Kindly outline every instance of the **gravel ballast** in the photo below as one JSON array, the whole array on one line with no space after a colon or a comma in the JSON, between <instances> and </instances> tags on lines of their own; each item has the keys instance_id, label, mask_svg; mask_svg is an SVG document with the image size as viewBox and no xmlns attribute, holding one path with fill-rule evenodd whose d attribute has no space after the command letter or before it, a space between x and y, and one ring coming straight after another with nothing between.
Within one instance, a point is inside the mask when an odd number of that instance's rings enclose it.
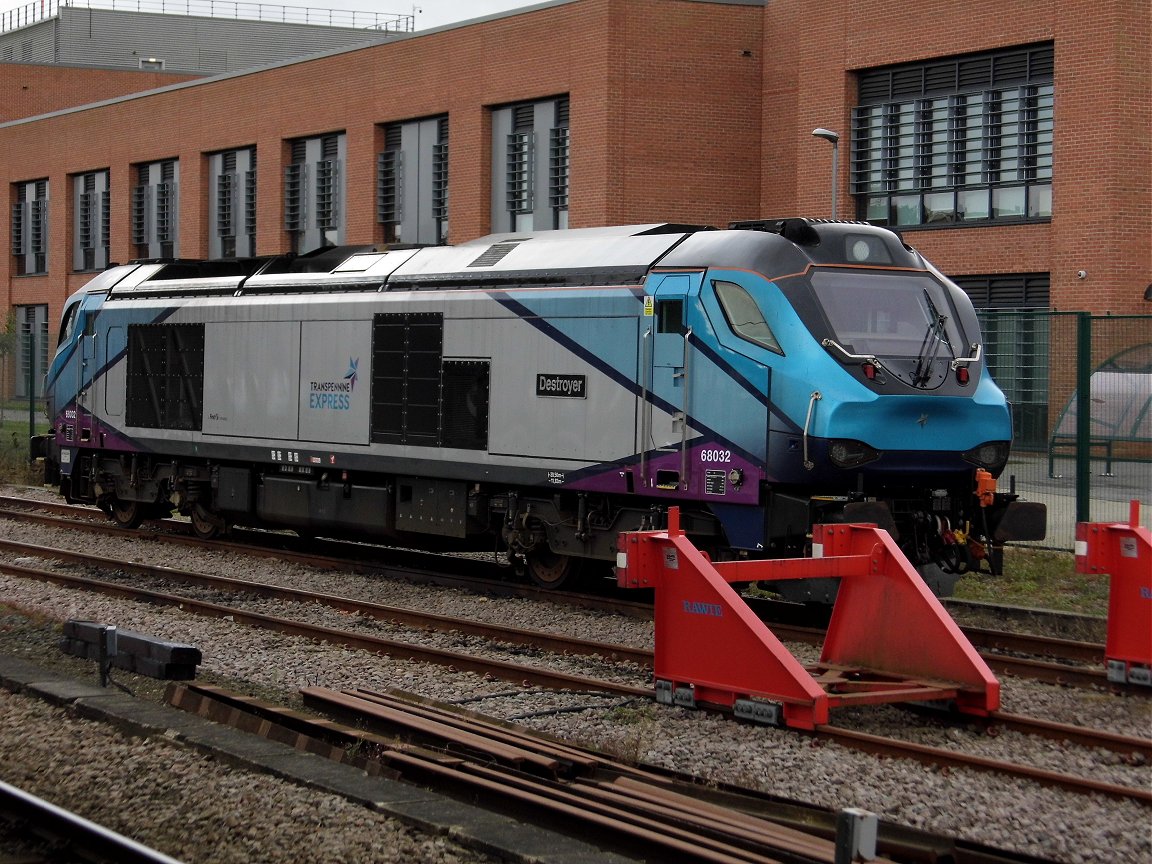
<instances>
[{"instance_id":1,"label":"gravel ballast","mask_svg":"<svg viewBox=\"0 0 1152 864\"><path fill-rule=\"evenodd\" d=\"M94 620L198 646L205 656L198 679L293 703L302 686L398 688L443 701L468 701L468 708L503 718L531 715L551 705L588 704L587 711L527 717L523 725L625 757L831 807L862 807L897 822L1072 864L1152 860L1148 809L1134 802L1071 793L982 772L938 769L903 760L879 759L835 745L821 745L793 731L739 724L715 715L579 694L518 693L515 684L249 629L227 620L198 618L177 609L156 608L0 574L0 650L95 677L95 666L59 656L53 644L56 624L71 617ZM0 692L0 779L19 784L26 777L39 778L38 795L87 774L89 764L131 765L137 774L156 775L159 799L186 794L174 807L212 823L246 814L235 857L226 848L236 826L223 831L208 855L185 837L159 849L191 861L265 860L483 861L442 838L419 837L396 825L365 829L356 820L382 818L346 802L324 801L285 806L286 813L323 812L324 833L303 829L284 857L269 845L253 859L247 833L272 834L282 829L256 822L268 808L249 808L244 802L290 794L291 784L253 776L231 781L222 766L169 742L118 740L116 734L78 734L66 712ZM293 586L390 604L639 646L651 646L652 624L548 603L478 597L466 593L313 570L297 565L212 552L179 551L129 536L104 537L0 520L0 536L88 551L105 556ZM1004 734L994 738L961 728L942 728L892 708L868 708L833 717L834 723L1065 771L1088 770L1099 779L1138 784L1152 782L1152 767L1025 736ZM1004 679L1002 710L1147 737L1152 729L1152 701ZM334 627L379 629L381 623L297 603L290 612ZM338 837L363 839L366 832L396 846L395 858L366 846L344 853ZM406 638L481 650L458 635L411 633ZM600 675L583 660L544 658L549 666ZM616 674L646 687L643 671L616 666ZM130 684L146 697L163 689L133 677ZM286 614L287 605L244 600L245 608L274 607ZM252 790L255 780L289 787ZM50 772L36 765L51 757ZM402 638L392 627L387 638Z\"/></svg>"}]
</instances>

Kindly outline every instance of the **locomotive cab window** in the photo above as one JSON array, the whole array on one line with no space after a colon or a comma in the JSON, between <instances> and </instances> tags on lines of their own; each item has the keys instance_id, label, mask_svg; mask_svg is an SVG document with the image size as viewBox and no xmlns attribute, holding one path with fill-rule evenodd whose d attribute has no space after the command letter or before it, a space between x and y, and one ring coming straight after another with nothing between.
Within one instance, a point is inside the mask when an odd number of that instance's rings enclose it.
<instances>
[{"instance_id":1,"label":"locomotive cab window","mask_svg":"<svg viewBox=\"0 0 1152 864\"><path fill-rule=\"evenodd\" d=\"M817 270L812 277L812 284L837 343L858 354L873 354L879 357L915 357L923 355L927 347L936 348L950 360L964 352L966 345L944 286L928 275L834 270Z\"/></svg>"},{"instance_id":2,"label":"locomotive cab window","mask_svg":"<svg viewBox=\"0 0 1152 864\"><path fill-rule=\"evenodd\" d=\"M657 333L685 334L686 329L684 323L684 302L681 298L673 300L656 300Z\"/></svg>"},{"instance_id":3,"label":"locomotive cab window","mask_svg":"<svg viewBox=\"0 0 1152 864\"><path fill-rule=\"evenodd\" d=\"M779 354L784 353L755 298L743 287L735 283L715 279L712 283L719 304L732 331L741 338Z\"/></svg>"},{"instance_id":4,"label":"locomotive cab window","mask_svg":"<svg viewBox=\"0 0 1152 864\"><path fill-rule=\"evenodd\" d=\"M60 326L58 341L58 345L63 345L70 340L74 331L79 303L75 303L66 310Z\"/></svg>"}]
</instances>

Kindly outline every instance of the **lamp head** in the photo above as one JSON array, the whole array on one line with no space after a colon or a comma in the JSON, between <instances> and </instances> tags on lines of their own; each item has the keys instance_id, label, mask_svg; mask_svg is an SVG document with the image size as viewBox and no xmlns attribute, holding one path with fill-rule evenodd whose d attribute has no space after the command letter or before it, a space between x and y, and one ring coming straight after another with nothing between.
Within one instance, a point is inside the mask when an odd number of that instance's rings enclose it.
<instances>
[{"instance_id":1,"label":"lamp head","mask_svg":"<svg viewBox=\"0 0 1152 864\"><path fill-rule=\"evenodd\" d=\"M819 126L818 128L814 129L811 134L815 137L821 138L835 144L837 143L840 137L838 133Z\"/></svg>"}]
</instances>

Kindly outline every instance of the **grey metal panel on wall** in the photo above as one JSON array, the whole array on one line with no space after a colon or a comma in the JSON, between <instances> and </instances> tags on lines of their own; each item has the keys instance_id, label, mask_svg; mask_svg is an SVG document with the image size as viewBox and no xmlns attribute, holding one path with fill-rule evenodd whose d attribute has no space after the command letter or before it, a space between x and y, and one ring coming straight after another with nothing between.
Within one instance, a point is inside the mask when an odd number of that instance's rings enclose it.
<instances>
[{"instance_id":1,"label":"grey metal panel on wall","mask_svg":"<svg viewBox=\"0 0 1152 864\"><path fill-rule=\"evenodd\" d=\"M557 106L562 96L533 102L500 107L492 110L491 218L494 233L520 231L555 229L553 210L549 196L550 158L550 132L556 125ZM530 163L527 184L531 208L514 214L509 210L509 136L515 131L530 135ZM517 128L515 119L516 111L531 108L531 127L522 126Z\"/></svg>"},{"instance_id":2,"label":"grey metal panel on wall","mask_svg":"<svg viewBox=\"0 0 1152 864\"><path fill-rule=\"evenodd\" d=\"M58 62L55 55L56 37L56 27L54 21L49 20L41 23L0 34L0 62L49 63Z\"/></svg>"},{"instance_id":3,"label":"grey metal panel on wall","mask_svg":"<svg viewBox=\"0 0 1152 864\"><path fill-rule=\"evenodd\" d=\"M404 203L400 237L407 242L434 243L438 241L436 221L432 214L433 156L434 147L439 139L439 117L403 123L401 135L401 147L403 155L403 170L401 174L403 186L402 199Z\"/></svg>"},{"instance_id":4,"label":"grey metal panel on wall","mask_svg":"<svg viewBox=\"0 0 1152 864\"><path fill-rule=\"evenodd\" d=\"M57 57L39 58L35 61L137 69L142 61L161 60L165 71L218 73L258 66L338 48L383 41L387 38L379 31L354 28L335 27L71 7L60 7Z\"/></svg>"}]
</instances>

